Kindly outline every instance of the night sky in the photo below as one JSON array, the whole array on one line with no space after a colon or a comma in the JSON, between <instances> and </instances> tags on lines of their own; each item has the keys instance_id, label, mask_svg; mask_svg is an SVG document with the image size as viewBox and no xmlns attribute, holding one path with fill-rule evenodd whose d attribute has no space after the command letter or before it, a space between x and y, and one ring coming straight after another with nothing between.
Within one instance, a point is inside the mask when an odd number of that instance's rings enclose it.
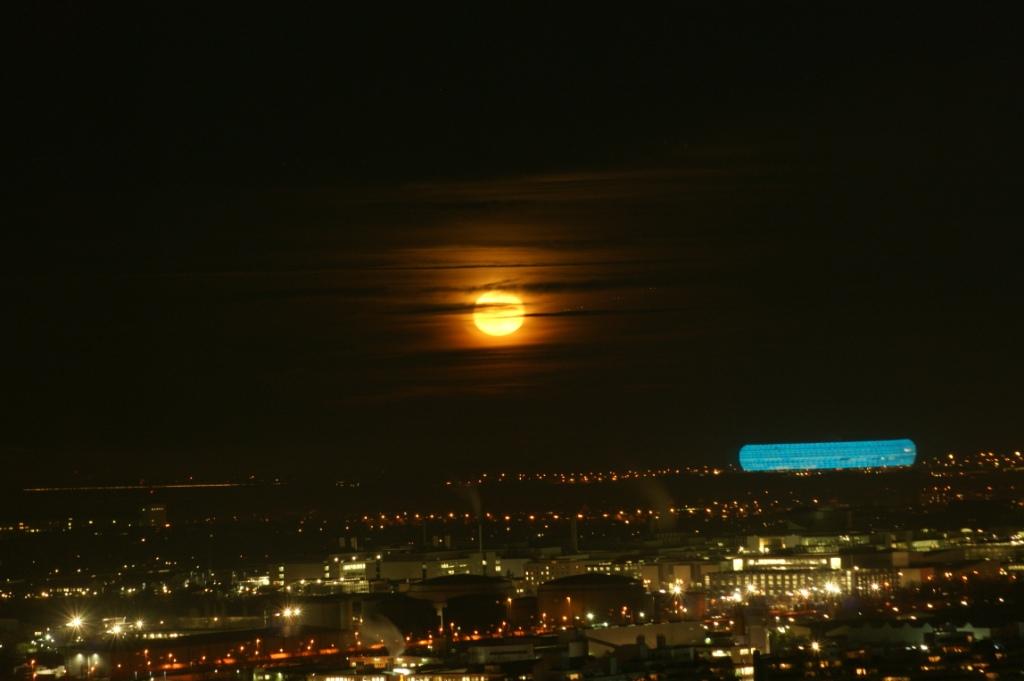
<instances>
[{"instance_id":1,"label":"night sky","mask_svg":"<svg viewBox=\"0 0 1024 681\"><path fill-rule=\"evenodd\" d=\"M974 4L948 15L857 4L681 5L556 14L541 6L479 4L475 11L442 13L432 4L414 13L399 3L372 13L317 14L283 5L266 14L169 3L124 7L29 2L16 11L6 101L9 180L5 183L0 354L0 453L10 480L311 474L333 476L732 463L744 442L911 437L924 454L1024 448L1021 253L1023 63L1018 25L998 5ZM475 298L491 289L515 292L527 308L521 331L498 340L479 333L471 323Z\"/></svg>"}]
</instances>

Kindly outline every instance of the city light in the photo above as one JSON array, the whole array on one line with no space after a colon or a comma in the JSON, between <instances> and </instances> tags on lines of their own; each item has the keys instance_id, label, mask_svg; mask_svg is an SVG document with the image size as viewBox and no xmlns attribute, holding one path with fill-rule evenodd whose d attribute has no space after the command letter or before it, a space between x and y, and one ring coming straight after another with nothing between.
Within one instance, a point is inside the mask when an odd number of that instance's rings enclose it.
<instances>
[{"instance_id":1,"label":"city light","mask_svg":"<svg viewBox=\"0 0 1024 681\"><path fill-rule=\"evenodd\" d=\"M295 600L333 592L336 597L372 592L376 578L391 585L429 583L434 575L473 575L485 562L509 582L493 600L503 609L504 619L464 631L455 622L446 622L443 631L455 641L502 639L570 629L574 626L608 628L611 639L617 627L682 621L706 628L700 635L725 652L726 637L745 635L735 606L750 602L742 620L763 616L773 650L823 654L828 650L846 651L846 642L810 640L810 631L819 637L839 612L837 599L846 592L872 596L857 603L859 617L889 619L889 627L921 619L917 612L1009 602L1006 591L984 596L986 588L1011 587L1024 573L1017 558L1024 531L968 525L949 537L925 526L918 530L935 562L925 567L896 565L893 556L869 562L847 548L870 547L870 537L848 529L816 533L764 531L759 515L798 501L802 506L821 503L815 494L805 498L711 499L672 511L695 526L696 555L680 555L668 547L638 555L632 545L617 546L621 531L642 538L643 530L630 530L660 513L657 509L621 505L587 512L594 546L572 554L556 548L575 513L544 511L483 514L501 528L484 526L484 533L524 526L532 535L549 537L553 547L527 556L490 551L485 559L455 548L438 558L429 541L421 551L403 546L343 555L329 554L289 567L259 566L223 579L155 555L148 564L125 561L116 567L125 582L115 586L121 599L147 592L156 595L173 585L179 593L228 594L238 597L276 591L285 602L273 612L281 637L294 638L304 610ZM249 662L266 655L311 657L325 654L309 638L291 650L287 640L270 651L252 639L238 640L217 656L198 655L191 662L144 653L131 673L184 668L192 664L234 666L245 674ZM170 619L167 626L151 626L135 611L135 619L109 616L91 623L124 648L159 639L186 638L226 617L195 618L194 626ZM609 582L610 594L629 583L648 598L606 611L584 591L561 591L541 605L531 602L549 583L568 575L613 575L623 583ZM88 627L83 610L71 610L56 625L67 630L63 639L47 629L36 632L31 644L45 650L81 644ZM56 567L37 588L21 590L25 598L84 598L80 584L59 585ZM966 544L984 550L987 560L964 564L946 556L950 548ZM162 579L143 587L137 579L155 566L185 575L181 581ZM441 531L453 532L470 517L462 511L421 515L443 524L450 515L453 524ZM703 530L703 524L725 522L748 527L745 537ZM407 657L394 660L396 679L406 669L417 670L421 663ZM87 675L102 675L103 664L89 655L81 670ZM380 637L369 638L354 631L356 646L385 646ZM394 515L395 530L419 535L421 528L404 528L404 515ZM357 628L365 613L352 610L351 623ZM935 657L945 654L933 646L918 650ZM385 529L376 516L367 516L366 524ZM684 591L694 601L688 611L681 602ZM60 571L80 580L78 566ZM908 550L910 542L893 544L892 551ZM414 635L402 630L406 642L415 644ZM430 650L436 631L423 644ZM512 624L513 604L519 621ZM917 640L907 650L919 649Z\"/></svg>"}]
</instances>

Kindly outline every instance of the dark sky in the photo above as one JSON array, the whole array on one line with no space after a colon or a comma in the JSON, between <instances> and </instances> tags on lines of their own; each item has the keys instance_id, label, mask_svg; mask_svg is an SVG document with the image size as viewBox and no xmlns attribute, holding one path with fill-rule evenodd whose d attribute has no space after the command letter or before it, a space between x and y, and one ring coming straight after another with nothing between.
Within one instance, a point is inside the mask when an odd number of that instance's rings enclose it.
<instances>
[{"instance_id":1,"label":"dark sky","mask_svg":"<svg viewBox=\"0 0 1024 681\"><path fill-rule=\"evenodd\" d=\"M121 7L31 2L16 10L5 107L11 146L3 233L0 453L12 479L262 474L405 472L597 468L733 461L742 443L911 436L925 454L1024 447L1021 273L1020 267L1022 66L1017 25L995 4L964 6L959 13L819 3L727 6L717 2L556 14L541 6L485 4L458 14L392 4L372 13L209 9L218 3ZM502 343L484 338L470 323L474 300L491 288L517 292L528 309L523 329Z\"/></svg>"}]
</instances>

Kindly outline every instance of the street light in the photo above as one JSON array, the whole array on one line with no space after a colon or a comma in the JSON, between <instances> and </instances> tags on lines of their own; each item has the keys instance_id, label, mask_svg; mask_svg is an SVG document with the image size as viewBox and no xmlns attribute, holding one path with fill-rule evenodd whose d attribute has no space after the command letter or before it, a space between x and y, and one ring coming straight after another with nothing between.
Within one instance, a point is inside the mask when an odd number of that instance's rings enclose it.
<instances>
[{"instance_id":1,"label":"street light","mask_svg":"<svg viewBox=\"0 0 1024 681\"><path fill-rule=\"evenodd\" d=\"M79 615L74 615L67 621L67 627L72 631L68 639L68 643L81 641L81 635L82 629L85 623L83 617Z\"/></svg>"}]
</instances>

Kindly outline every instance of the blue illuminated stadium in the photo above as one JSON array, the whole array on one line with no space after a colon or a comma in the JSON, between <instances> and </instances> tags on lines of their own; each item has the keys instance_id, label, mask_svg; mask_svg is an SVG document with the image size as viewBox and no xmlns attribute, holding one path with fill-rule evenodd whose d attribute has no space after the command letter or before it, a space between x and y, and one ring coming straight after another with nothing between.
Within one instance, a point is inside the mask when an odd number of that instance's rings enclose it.
<instances>
[{"instance_id":1,"label":"blue illuminated stadium","mask_svg":"<svg viewBox=\"0 0 1024 681\"><path fill-rule=\"evenodd\" d=\"M785 444L749 444L740 448L740 464L744 471L773 471L888 467L913 465L916 455L916 444L908 439L875 441L857 441Z\"/></svg>"}]
</instances>

